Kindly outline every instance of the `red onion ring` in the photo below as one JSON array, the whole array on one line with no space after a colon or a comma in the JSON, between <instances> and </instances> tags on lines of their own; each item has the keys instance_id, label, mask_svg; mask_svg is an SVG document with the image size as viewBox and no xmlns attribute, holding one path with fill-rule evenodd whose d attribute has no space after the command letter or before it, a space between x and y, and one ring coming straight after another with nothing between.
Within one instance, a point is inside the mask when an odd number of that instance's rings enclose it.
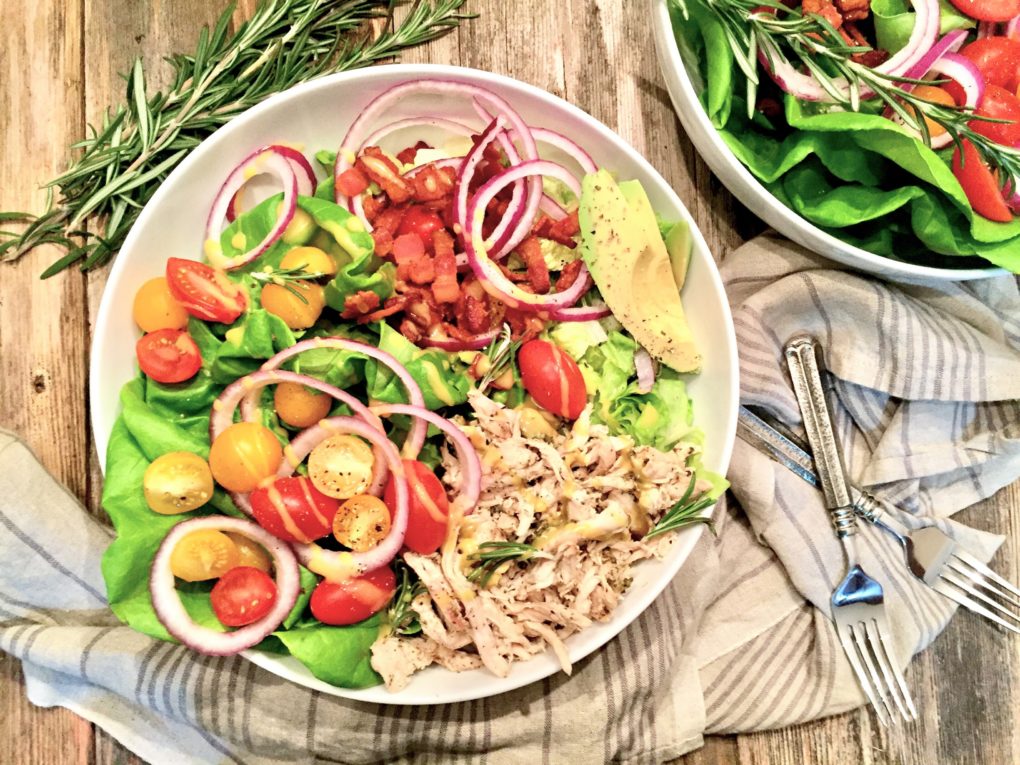
<instances>
[{"instance_id":1,"label":"red onion ring","mask_svg":"<svg viewBox=\"0 0 1020 765\"><path fill-rule=\"evenodd\" d=\"M562 181L579 197L581 192L580 184L572 174L560 165L544 160L530 160L506 170L486 182L473 197L466 216L471 225L464 239L466 253L471 266L484 289L511 308L538 313L550 309L560 309L572 306L590 286L587 268L583 266L575 283L562 292L542 295L526 292L507 278L488 254L489 243L484 241L481 229L487 205L503 187L520 178L547 175Z\"/></svg>"},{"instance_id":2,"label":"red onion ring","mask_svg":"<svg viewBox=\"0 0 1020 765\"><path fill-rule=\"evenodd\" d=\"M250 154L232 170L218 192L207 219L204 250L209 263L224 270L235 269L253 261L281 237L295 214L299 183L289 152L297 153L290 149L283 151L279 146L267 146ZM250 178L263 173L269 173L278 177L283 185L283 197L281 210L274 225L263 240L247 251L232 258L224 257L219 237L235 194L247 183Z\"/></svg>"},{"instance_id":3,"label":"red onion ring","mask_svg":"<svg viewBox=\"0 0 1020 765\"><path fill-rule=\"evenodd\" d=\"M261 371L269 371L277 369L287 360L303 352L319 348L335 348L365 355L385 365L398 377L406 389L410 403L425 408L424 397L420 387L404 366L392 355L374 346L340 337L323 337L303 340L290 347L279 352L262 365ZM426 439L427 426L416 421L409 432L402 449L403 456L407 459L416 459Z\"/></svg>"},{"instance_id":4,"label":"red onion ring","mask_svg":"<svg viewBox=\"0 0 1020 765\"><path fill-rule=\"evenodd\" d=\"M286 618L294 606L300 593L300 577L297 561L289 546L251 521L224 516L214 515L185 520L173 527L159 547L152 564L149 589L154 609L158 619L173 637L194 650L206 655L223 656L235 654L258 643L275 630ZM175 545L187 534L199 529L210 529L240 534L263 546L273 559L277 592L276 600L268 614L254 623L230 632L219 632L195 623L185 609L176 590L175 579L170 566L170 558Z\"/></svg>"},{"instance_id":5,"label":"red onion ring","mask_svg":"<svg viewBox=\"0 0 1020 765\"><path fill-rule=\"evenodd\" d=\"M930 71L932 66L940 60L947 54L958 52L965 42L967 37L967 30L954 30L947 33L934 44L917 63L906 72L904 76L910 79L921 79ZM903 90L909 90L916 86L908 83L903 86Z\"/></svg>"},{"instance_id":6,"label":"red onion ring","mask_svg":"<svg viewBox=\"0 0 1020 765\"><path fill-rule=\"evenodd\" d=\"M1004 31L1004 36L1013 39L1020 39L1020 14L1006 23Z\"/></svg>"},{"instance_id":7,"label":"red onion ring","mask_svg":"<svg viewBox=\"0 0 1020 765\"><path fill-rule=\"evenodd\" d=\"M874 69L877 73L895 76L902 76L916 65L936 43L940 26L940 8L938 0L912 0L916 18L909 40L902 49ZM759 60L779 86L785 91L804 101L833 101L838 100L812 76L802 73L778 56L768 56L766 51L759 51ZM834 88L845 100L850 98L851 88L844 78L838 78L833 81ZM869 98L874 95L870 89L861 88L859 98Z\"/></svg>"},{"instance_id":8,"label":"red onion ring","mask_svg":"<svg viewBox=\"0 0 1020 765\"><path fill-rule=\"evenodd\" d=\"M317 181L313 167L304 155L296 149L282 144L274 144L271 148L285 157L294 169L298 182L298 194L304 196L312 196L317 185Z\"/></svg>"},{"instance_id":9,"label":"red onion ring","mask_svg":"<svg viewBox=\"0 0 1020 765\"><path fill-rule=\"evenodd\" d=\"M420 172L427 168L434 168L438 169L447 168L452 168L458 172L462 166L464 161L464 157L451 157L437 160L419 165L408 170L403 176L405 178L413 178Z\"/></svg>"},{"instance_id":10,"label":"red onion ring","mask_svg":"<svg viewBox=\"0 0 1020 765\"><path fill-rule=\"evenodd\" d=\"M424 126L437 127L462 136L471 136L477 133L477 129L454 120L436 116L424 116L405 118L385 125L377 129L362 141L359 150L369 146L377 146L380 140L394 132L411 127L419 127Z\"/></svg>"},{"instance_id":11,"label":"red onion ring","mask_svg":"<svg viewBox=\"0 0 1020 765\"><path fill-rule=\"evenodd\" d=\"M634 359L637 376L637 392L643 394L648 393L653 389L655 378L652 360L648 352L643 347L639 347L635 353Z\"/></svg>"},{"instance_id":12,"label":"red onion ring","mask_svg":"<svg viewBox=\"0 0 1020 765\"><path fill-rule=\"evenodd\" d=\"M997 35L998 23L999 22L979 21L977 25L976 36L977 39L983 39Z\"/></svg>"},{"instance_id":13,"label":"red onion ring","mask_svg":"<svg viewBox=\"0 0 1020 765\"><path fill-rule=\"evenodd\" d=\"M379 404L371 407L373 413L383 417L397 414L408 415L433 425L444 433L453 444L463 472L455 501L464 507L464 515L469 513L476 507L481 491L482 468L480 459L467 435L451 421L425 408L401 404Z\"/></svg>"},{"instance_id":14,"label":"red onion ring","mask_svg":"<svg viewBox=\"0 0 1020 765\"><path fill-rule=\"evenodd\" d=\"M400 550L407 529L409 506L408 486L399 452L383 433L360 419L342 416L325 419L302 432L292 441L291 446L295 453L306 450L310 452L317 444L338 433L350 433L364 438L381 450L395 485L396 506L393 510L392 525L387 535L376 547L364 552L338 552L326 550L314 543L303 544L295 543L291 546L301 563L309 569L331 581L343 581L388 564ZM293 468L284 462L278 475L285 477L293 474Z\"/></svg>"},{"instance_id":15,"label":"red onion ring","mask_svg":"<svg viewBox=\"0 0 1020 765\"><path fill-rule=\"evenodd\" d=\"M944 52L930 67L924 74L932 73L937 75L941 75L958 83L965 93L965 106L973 109L977 107L983 97L985 84L984 78L972 61L956 53ZM941 149L951 144L953 140L951 135L948 131L930 138L930 145L932 149ZM892 119L902 125L902 118L895 114L887 114ZM917 138L922 139L920 133L911 130Z\"/></svg>"}]
</instances>

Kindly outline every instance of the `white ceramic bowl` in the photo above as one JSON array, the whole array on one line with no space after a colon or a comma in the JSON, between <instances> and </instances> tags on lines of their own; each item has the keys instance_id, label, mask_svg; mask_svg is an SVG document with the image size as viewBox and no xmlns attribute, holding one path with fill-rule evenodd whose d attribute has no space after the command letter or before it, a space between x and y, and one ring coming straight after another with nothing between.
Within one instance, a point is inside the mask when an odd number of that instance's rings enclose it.
<instances>
[{"instance_id":1,"label":"white ceramic bowl","mask_svg":"<svg viewBox=\"0 0 1020 765\"><path fill-rule=\"evenodd\" d=\"M704 110L698 97L703 81L697 61L685 61L677 46L669 15L668 0L650 0L652 7L651 22L662 73L675 108L684 129L698 151L712 170L729 190L747 207L779 232L812 251L857 269L877 274L889 279L905 281L936 280L968 280L993 277L1007 272L994 267L950 269L913 264L878 255L849 244L822 230L785 205L765 188L728 148Z\"/></svg>"},{"instance_id":2,"label":"white ceramic bowl","mask_svg":"<svg viewBox=\"0 0 1020 765\"><path fill-rule=\"evenodd\" d=\"M602 165L624 177L640 179L656 210L668 219L686 219L695 235L693 255L684 298L692 329L705 354L704 370L690 385L698 425L707 433L705 465L723 474L727 469L734 437L738 399L738 369L734 333L725 294L711 255L689 212L659 174L638 153L613 132L577 108L545 92L511 79L479 71L445 66L394 65L335 75L291 89L249 110L206 140L173 172L144 209L113 265L99 310L90 365L91 417L99 457L104 464L109 435L119 410L118 391L136 372L134 347L138 332L131 318L132 297L143 282L162 273L168 256L200 259L206 213L223 178L253 148L281 140L304 145L307 155L321 148L336 148L353 118L372 97L400 82L430 76L479 84L499 93L518 109L528 124L547 126L574 137ZM508 678L500 679L481 669L457 674L434 667L417 674L406 689L394 695L381 686L363 690L340 689L318 681L295 659L249 650L246 657L283 678L336 695L369 702L407 704L435 704L490 696L534 682L560 669L551 653L515 665ZM572 661L580 660L619 633L650 604L682 566L700 533L701 525L683 532L666 560L638 565L632 587L608 623L595 625L566 641ZM407 115L423 112L470 116L461 106L440 102L430 96L428 101L400 106Z\"/></svg>"}]
</instances>

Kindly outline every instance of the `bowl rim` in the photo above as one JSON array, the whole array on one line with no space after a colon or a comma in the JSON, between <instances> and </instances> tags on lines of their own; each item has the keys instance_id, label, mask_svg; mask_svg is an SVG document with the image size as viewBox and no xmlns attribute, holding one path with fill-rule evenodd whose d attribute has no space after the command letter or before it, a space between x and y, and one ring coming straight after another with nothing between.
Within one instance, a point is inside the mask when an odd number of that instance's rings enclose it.
<instances>
[{"instance_id":1,"label":"bowl rim","mask_svg":"<svg viewBox=\"0 0 1020 765\"><path fill-rule=\"evenodd\" d=\"M706 284L718 297L724 326L725 348L714 348L713 353L724 357L729 369L727 399L732 403L725 415L725 428L713 435L719 445L717 472L724 475L728 470L735 440L739 392L739 364L732 315L717 264L692 214L663 176L619 134L578 107L538 87L504 75L466 67L438 64L388 64L324 76L274 95L241 114L211 134L175 168L141 211L111 268L96 317L90 351L89 377L90 423L104 478L110 430L97 428L98 409L90 403L99 400L104 356L114 318L113 296L125 275L127 261L149 218L154 216L175 185L173 181L229 140L241 126L288 101L304 99L320 90L326 91L354 80L387 80L396 73L408 79L427 77L475 82L512 96L516 90L588 125L611 144L619 146L664 195L668 197L691 227L697 259L704 260ZM299 685L351 700L394 705L417 705L453 703L484 698L521 688L558 672L558 664L549 660L546 667L535 660L549 656L549 651L514 665L517 671L506 678L492 677L492 682L479 692L453 693L437 698L426 693L409 694L405 691L390 693L382 684L365 689L351 689L336 687L314 677L291 656L282 657L249 648L243 655L255 664ZM662 574L642 590L627 592L629 619L587 640L581 648L566 644L571 660L576 663L615 638L640 617L669 584L688 559L703 531L702 523L679 533ZM530 664L538 669L522 671Z\"/></svg>"},{"instance_id":2,"label":"bowl rim","mask_svg":"<svg viewBox=\"0 0 1020 765\"><path fill-rule=\"evenodd\" d=\"M850 244L823 230L781 202L743 165L723 142L703 107L677 46L669 13L669 0L651 0L654 9L651 17L661 70L676 113L698 152L713 172L742 203L753 206L746 198L763 206L766 212L759 216L783 234L793 238L784 228L794 229L818 242L813 246L801 243L823 256L886 278L902 281L940 280L961 281L991 278L1007 274L1007 270L997 267L954 269L913 264L878 255ZM715 156L702 148L694 138L699 132L710 137L718 151Z\"/></svg>"}]
</instances>

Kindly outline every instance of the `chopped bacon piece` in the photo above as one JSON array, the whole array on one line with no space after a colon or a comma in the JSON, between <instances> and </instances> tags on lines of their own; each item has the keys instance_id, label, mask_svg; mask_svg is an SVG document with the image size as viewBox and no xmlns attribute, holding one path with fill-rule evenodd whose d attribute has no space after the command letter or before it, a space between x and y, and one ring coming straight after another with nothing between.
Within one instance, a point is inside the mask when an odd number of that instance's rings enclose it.
<instances>
[{"instance_id":1,"label":"chopped bacon piece","mask_svg":"<svg viewBox=\"0 0 1020 765\"><path fill-rule=\"evenodd\" d=\"M409 263L425 255L425 245L420 236L415 233L401 234L394 240L393 247L393 256L398 265Z\"/></svg>"},{"instance_id":2,"label":"chopped bacon piece","mask_svg":"<svg viewBox=\"0 0 1020 765\"><path fill-rule=\"evenodd\" d=\"M388 157L377 147L366 147L354 165L370 179L378 184L387 195L392 202L399 204L407 201L411 198L412 190L407 180L402 177L399 170L392 160Z\"/></svg>"},{"instance_id":3,"label":"chopped bacon piece","mask_svg":"<svg viewBox=\"0 0 1020 765\"><path fill-rule=\"evenodd\" d=\"M337 178L335 185L336 190L341 194L350 197L357 196L365 191L369 185L369 181L361 171L355 167L352 167L340 174Z\"/></svg>"},{"instance_id":4,"label":"chopped bacon piece","mask_svg":"<svg viewBox=\"0 0 1020 765\"><path fill-rule=\"evenodd\" d=\"M525 313L518 310L508 308L505 313L505 321L511 326L511 333L514 339L526 340L537 336L543 329L545 325L545 321L532 314Z\"/></svg>"},{"instance_id":5,"label":"chopped bacon piece","mask_svg":"<svg viewBox=\"0 0 1020 765\"><path fill-rule=\"evenodd\" d=\"M523 260L527 267L528 280L536 294L548 293L550 286L550 278L549 271L542 254L540 242L536 236L527 238L517 246L516 251L519 257Z\"/></svg>"},{"instance_id":6,"label":"chopped bacon piece","mask_svg":"<svg viewBox=\"0 0 1020 765\"><path fill-rule=\"evenodd\" d=\"M542 215L533 227L532 232L534 236L549 239L557 242L572 249L576 246L575 238L580 231L577 209L576 209L559 221L554 221L548 217Z\"/></svg>"},{"instance_id":7,"label":"chopped bacon piece","mask_svg":"<svg viewBox=\"0 0 1020 765\"><path fill-rule=\"evenodd\" d=\"M358 317L358 323L368 323L382 320L382 319L400 312L404 310L408 302L408 296L404 295L395 295L385 301L382 308Z\"/></svg>"},{"instance_id":8,"label":"chopped bacon piece","mask_svg":"<svg viewBox=\"0 0 1020 765\"><path fill-rule=\"evenodd\" d=\"M573 285L579 275L583 261L580 258L565 265L561 271L556 283L556 292L563 292Z\"/></svg>"},{"instance_id":9,"label":"chopped bacon piece","mask_svg":"<svg viewBox=\"0 0 1020 765\"><path fill-rule=\"evenodd\" d=\"M424 168L415 174L412 179L414 199L421 202L437 201L443 199L453 192L455 177L451 168L442 169L432 166Z\"/></svg>"},{"instance_id":10,"label":"chopped bacon piece","mask_svg":"<svg viewBox=\"0 0 1020 765\"><path fill-rule=\"evenodd\" d=\"M380 213L374 222L372 235L376 245L375 251L380 257L384 257L392 252L393 241L407 208L403 206L390 206Z\"/></svg>"},{"instance_id":11,"label":"chopped bacon piece","mask_svg":"<svg viewBox=\"0 0 1020 765\"><path fill-rule=\"evenodd\" d=\"M374 224L379 216L388 206L388 199L383 195L374 196L368 195L362 199L362 203L365 215L369 222Z\"/></svg>"},{"instance_id":12,"label":"chopped bacon piece","mask_svg":"<svg viewBox=\"0 0 1020 765\"><path fill-rule=\"evenodd\" d=\"M341 314L341 318L348 319L353 319L376 310L380 304L380 299L376 293L367 290L363 290L350 295L345 298L344 309Z\"/></svg>"},{"instance_id":13,"label":"chopped bacon piece","mask_svg":"<svg viewBox=\"0 0 1020 765\"><path fill-rule=\"evenodd\" d=\"M457 280L456 259L453 240L447 230L443 229L433 232L433 249L435 253L434 265L435 269L435 280L432 286L433 295L437 303L454 303L459 296L460 290Z\"/></svg>"},{"instance_id":14,"label":"chopped bacon piece","mask_svg":"<svg viewBox=\"0 0 1020 765\"><path fill-rule=\"evenodd\" d=\"M875 49L852 55L852 60L867 67L872 68L876 67L885 62L889 57L889 53L881 49Z\"/></svg>"},{"instance_id":15,"label":"chopped bacon piece","mask_svg":"<svg viewBox=\"0 0 1020 765\"><path fill-rule=\"evenodd\" d=\"M411 342L416 344L422 339L423 335L418 326L406 317L399 325L399 332Z\"/></svg>"},{"instance_id":16,"label":"chopped bacon piece","mask_svg":"<svg viewBox=\"0 0 1020 765\"><path fill-rule=\"evenodd\" d=\"M827 20L834 28L839 29L843 22L843 18L831 0L803 0L802 7L802 13L807 14L816 14Z\"/></svg>"},{"instance_id":17,"label":"chopped bacon piece","mask_svg":"<svg viewBox=\"0 0 1020 765\"><path fill-rule=\"evenodd\" d=\"M435 279L435 266L432 258L425 254L403 262L398 265L397 272L397 278L416 285L421 286L429 284Z\"/></svg>"},{"instance_id":18,"label":"chopped bacon piece","mask_svg":"<svg viewBox=\"0 0 1020 765\"><path fill-rule=\"evenodd\" d=\"M392 253L393 243L393 238L391 234L384 229L375 228L371 234L374 244L374 253L380 257L386 257Z\"/></svg>"},{"instance_id":19,"label":"chopped bacon piece","mask_svg":"<svg viewBox=\"0 0 1020 765\"><path fill-rule=\"evenodd\" d=\"M518 284L529 282L528 275L526 272L522 272L514 271L509 268L503 263L498 263L499 267L505 276L511 281Z\"/></svg>"},{"instance_id":20,"label":"chopped bacon piece","mask_svg":"<svg viewBox=\"0 0 1020 765\"><path fill-rule=\"evenodd\" d=\"M488 330L490 323L490 318L488 308L488 297L477 298L472 295L466 295L464 303L464 312L463 316L465 323L465 329L474 334L479 334Z\"/></svg>"},{"instance_id":21,"label":"chopped bacon piece","mask_svg":"<svg viewBox=\"0 0 1020 765\"><path fill-rule=\"evenodd\" d=\"M843 18L844 22L850 22L862 20L868 17L870 10L870 0L834 0L836 7Z\"/></svg>"},{"instance_id":22,"label":"chopped bacon piece","mask_svg":"<svg viewBox=\"0 0 1020 765\"><path fill-rule=\"evenodd\" d=\"M422 149L431 149L432 147L424 141L418 141L417 143L404 149L396 155L397 159L404 164L409 164L413 163L417 152Z\"/></svg>"}]
</instances>

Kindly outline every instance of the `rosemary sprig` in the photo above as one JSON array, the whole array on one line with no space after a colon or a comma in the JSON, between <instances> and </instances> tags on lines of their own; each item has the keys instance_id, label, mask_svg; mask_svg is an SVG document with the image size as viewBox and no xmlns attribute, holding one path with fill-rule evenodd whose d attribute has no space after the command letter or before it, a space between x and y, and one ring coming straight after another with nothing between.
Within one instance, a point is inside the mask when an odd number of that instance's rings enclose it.
<instances>
[{"instance_id":1,"label":"rosemary sprig","mask_svg":"<svg viewBox=\"0 0 1020 765\"><path fill-rule=\"evenodd\" d=\"M525 561L538 557L549 557L548 554L526 543L499 541L489 541L480 544L477 551L469 555L469 559L478 562L466 578L481 587L486 587L499 568L510 561Z\"/></svg>"},{"instance_id":2,"label":"rosemary sprig","mask_svg":"<svg viewBox=\"0 0 1020 765\"><path fill-rule=\"evenodd\" d=\"M395 594L387 611L387 623L392 633L404 636L412 636L422 632L417 616L411 607L412 603L417 596L426 592L426 588L421 581L414 577L406 564L399 562L398 567L399 583Z\"/></svg>"},{"instance_id":3,"label":"rosemary sprig","mask_svg":"<svg viewBox=\"0 0 1020 765\"><path fill-rule=\"evenodd\" d=\"M483 392L508 369L512 366L517 352L521 345L521 340L513 340L511 328L508 324L504 324L499 334L489 345L484 352L488 362L488 368L479 382L478 387L479 392Z\"/></svg>"},{"instance_id":4,"label":"rosemary sprig","mask_svg":"<svg viewBox=\"0 0 1020 765\"><path fill-rule=\"evenodd\" d=\"M700 514L702 510L716 503L716 498L707 496L691 499L696 482L696 475L693 473L683 496L671 509L667 511L655 526L644 536L645 540L686 526L704 523L714 528L712 520Z\"/></svg>"},{"instance_id":5,"label":"rosemary sprig","mask_svg":"<svg viewBox=\"0 0 1020 765\"><path fill-rule=\"evenodd\" d=\"M332 73L366 66L398 56L402 51L440 37L469 16L459 12L466 0L415 0L402 23L372 37L365 22L392 17L395 0L262 0L249 20L230 33L232 5L223 12L213 29L202 30L193 55L176 54L166 59L172 69L172 83L166 91L149 93L140 58L127 76L126 102L105 115L99 127L90 127L91 135L71 147L77 152L68 169L46 185L54 193L45 212L38 216L0 212L0 221L28 222L22 231L0 233L0 260L15 260L41 244L57 244L67 253L43 272L43 279L79 262L83 271L104 264L116 253L145 203L180 161L213 131L253 105L296 84Z\"/></svg>"},{"instance_id":6,"label":"rosemary sprig","mask_svg":"<svg viewBox=\"0 0 1020 765\"><path fill-rule=\"evenodd\" d=\"M308 301L303 292L295 286L294 282L302 283L312 281L327 276L325 272L308 272L304 270L308 264L303 264L287 268L277 268L267 267L261 270L252 271L248 275L254 280L262 284L272 284L283 287L307 305Z\"/></svg>"},{"instance_id":7,"label":"rosemary sprig","mask_svg":"<svg viewBox=\"0 0 1020 765\"><path fill-rule=\"evenodd\" d=\"M1002 121L976 115L969 109L932 103L901 87L922 81L883 74L853 59L853 55L870 50L865 47L849 45L829 21L816 14L802 15L798 8L791 9L776 0L699 0L719 21L735 60L747 80L747 105L749 116L753 115L757 99L759 52L773 70L777 63L807 70L835 104L852 111L861 111L863 92L870 91L908 127L918 133L925 144L932 145L928 120L946 130L958 148L964 139L970 141L989 165L1001 171L1003 183L1020 176L1020 149L1001 145L974 130L970 124L973 120ZM687 0L670 0L688 18Z\"/></svg>"}]
</instances>

